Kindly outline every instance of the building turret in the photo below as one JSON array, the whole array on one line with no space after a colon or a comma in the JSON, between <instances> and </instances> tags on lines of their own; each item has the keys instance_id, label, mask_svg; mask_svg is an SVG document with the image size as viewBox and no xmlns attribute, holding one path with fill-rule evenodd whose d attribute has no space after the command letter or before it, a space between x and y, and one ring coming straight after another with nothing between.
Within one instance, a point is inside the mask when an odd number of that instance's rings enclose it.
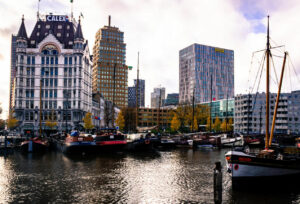
<instances>
[{"instance_id":1,"label":"building turret","mask_svg":"<svg viewBox=\"0 0 300 204\"><path fill-rule=\"evenodd\" d=\"M79 22L75 33L74 40L74 46L75 52L77 52L82 53L84 49L84 40L81 27L81 21L79 17Z\"/></svg>"},{"instance_id":2,"label":"building turret","mask_svg":"<svg viewBox=\"0 0 300 204\"><path fill-rule=\"evenodd\" d=\"M22 21L22 22L18 32L16 41L17 43L17 50L15 51L20 52L25 52L25 48L27 47L27 43L28 39L26 30L24 22L24 16L23 14Z\"/></svg>"}]
</instances>

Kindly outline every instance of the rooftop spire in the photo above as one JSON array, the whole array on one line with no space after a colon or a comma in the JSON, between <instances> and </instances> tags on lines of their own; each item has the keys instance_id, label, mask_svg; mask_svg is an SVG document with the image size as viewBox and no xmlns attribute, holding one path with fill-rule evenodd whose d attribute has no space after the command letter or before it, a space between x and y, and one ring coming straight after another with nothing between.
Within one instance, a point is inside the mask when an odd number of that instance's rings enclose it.
<instances>
[{"instance_id":1,"label":"rooftop spire","mask_svg":"<svg viewBox=\"0 0 300 204\"><path fill-rule=\"evenodd\" d=\"M111 24L111 16L109 14L108 21L108 25L110 28Z\"/></svg>"},{"instance_id":2,"label":"rooftop spire","mask_svg":"<svg viewBox=\"0 0 300 204\"><path fill-rule=\"evenodd\" d=\"M26 38L27 40L27 34L24 22L24 15L22 15L22 22L18 32L17 37L22 38Z\"/></svg>"},{"instance_id":3,"label":"rooftop spire","mask_svg":"<svg viewBox=\"0 0 300 204\"><path fill-rule=\"evenodd\" d=\"M79 16L79 21L76 31L75 35L75 39L79 38L80 39L84 39L83 36L81 28L81 21Z\"/></svg>"}]
</instances>

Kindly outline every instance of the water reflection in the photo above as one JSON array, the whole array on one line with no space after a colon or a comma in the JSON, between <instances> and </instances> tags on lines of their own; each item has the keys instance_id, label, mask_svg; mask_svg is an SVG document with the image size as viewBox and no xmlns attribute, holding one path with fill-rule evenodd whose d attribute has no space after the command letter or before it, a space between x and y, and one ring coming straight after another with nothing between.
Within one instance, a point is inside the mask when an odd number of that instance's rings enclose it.
<instances>
[{"instance_id":1,"label":"water reflection","mask_svg":"<svg viewBox=\"0 0 300 204\"><path fill-rule=\"evenodd\" d=\"M114 154L104 154L96 156L86 155L66 156L60 153L51 152L40 156L32 155L23 155L16 153L5 159L0 156L0 203L22 202L29 203L46 203L50 202L65 203L179 203L213 203L213 173L214 163L220 160L224 163L224 154L226 150L196 151L187 149L183 150L173 150L161 152L152 152L133 154L118 153ZM224 191L223 196L224 203L300 203L300 193L298 189L289 190L284 192L280 191L275 193L262 191L232 191L230 178L223 168Z\"/></svg>"}]
</instances>

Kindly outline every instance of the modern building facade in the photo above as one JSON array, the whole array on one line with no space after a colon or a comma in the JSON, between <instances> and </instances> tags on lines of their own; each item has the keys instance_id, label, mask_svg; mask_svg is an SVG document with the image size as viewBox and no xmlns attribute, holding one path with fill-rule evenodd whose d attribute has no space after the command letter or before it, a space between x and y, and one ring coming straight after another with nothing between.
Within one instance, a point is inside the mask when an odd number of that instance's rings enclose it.
<instances>
[{"instance_id":1,"label":"modern building facade","mask_svg":"<svg viewBox=\"0 0 300 204\"><path fill-rule=\"evenodd\" d=\"M101 93L106 100L113 101L115 105L121 108L127 106L128 102L128 68L126 65L126 45L124 42L124 33L116 27L110 25L110 15L108 25L103 27L104 28L99 29L96 35L95 43L93 49L93 93Z\"/></svg>"},{"instance_id":2,"label":"modern building facade","mask_svg":"<svg viewBox=\"0 0 300 204\"><path fill-rule=\"evenodd\" d=\"M157 87L159 88L154 88L154 90L151 94L151 108L158 108L163 106L163 103L165 99L165 93L166 91L164 87Z\"/></svg>"},{"instance_id":3,"label":"modern building facade","mask_svg":"<svg viewBox=\"0 0 300 204\"><path fill-rule=\"evenodd\" d=\"M164 101L164 106L175 106L179 104L179 94L177 93L170 93L172 94L167 94L167 97Z\"/></svg>"},{"instance_id":4,"label":"modern building facade","mask_svg":"<svg viewBox=\"0 0 300 204\"><path fill-rule=\"evenodd\" d=\"M192 103L193 94L194 94L196 103L207 102L211 100L211 98L218 100L234 97L234 51L226 49L203 45L197 44L193 44L179 51L179 103Z\"/></svg>"},{"instance_id":5,"label":"modern building facade","mask_svg":"<svg viewBox=\"0 0 300 204\"><path fill-rule=\"evenodd\" d=\"M159 127L163 129L169 127L170 127L172 116L172 109L162 108L161 109L155 108L139 108L138 125L140 127L151 127L155 126L159 124Z\"/></svg>"},{"instance_id":6,"label":"modern building facade","mask_svg":"<svg viewBox=\"0 0 300 204\"><path fill-rule=\"evenodd\" d=\"M244 133L248 133L265 134L265 126L266 104L266 93L258 93L256 94L240 94L235 97L235 109L234 130L235 132ZM300 122L299 118L300 112L300 91L294 91L290 93L282 93L280 96L275 124L275 134L300 134ZM269 131L271 128L275 106L277 94L272 93L270 96L270 114Z\"/></svg>"},{"instance_id":7,"label":"modern building facade","mask_svg":"<svg viewBox=\"0 0 300 204\"><path fill-rule=\"evenodd\" d=\"M64 130L79 129L83 127L83 122L82 120L86 113L92 111L92 102L91 63L89 49L87 41L83 37L80 20L77 24L74 19L70 19L64 15L59 16L50 14L43 19L41 18L37 21L30 36L28 36L25 28L24 17L23 19L16 38L16 45L15 87L14 112L15 116L19 121L18 130L21 132L33 132L37 133L40 127L40 119L42 124L42 129L48 128L45 124L47 120L50 120L50 114L57 123L56 130Z\"/></svg>"},{"instance_id":8,"label":"modern building facade","mask_svg":"<svg viewBox=\"0 0 300 204\"><path fill-rule=\"evenodd\" d=\"M210 102L202 103L200 104L205 105L207 105L209 109L211 110L211 116L213 123L217 117L222 121L227 118L228 119L233 119L234 117L234 110L235 106L234 102L234 98L230 98L232 99L224 99ZM210 105L211 105L211 109L210 109Z\"/></svg>"},{"instance_id":9,"label":"modern building facade","mask_svg":"<svg viewBox=\"0 0 300 204\"><path fill-rule=\"evenodd\" d=\"M16 41L17 37L14 35L12 35L11 42L11 60L10 77L10 88L9 92L10 96L9 101L9 114L13 114L11 112L12 108L14 105L14 96L15 76L16 58Z\"/></svg>"},{"instance_id":10,"label":"modern building facade","mask_svg":"<svg viewBox=\"0 0 300 204\"><path fill-rule=\"evenodd\" d=\"M139 86L138 91L136 89L137 85L137 79L135 79L134 82L134 86L130 87L128 87L128 107L136 107L136 102L138 99L138 107L145 107L145 80L141 79L139 79L139 83L138 86ZM137 99L136 97L136 91L137 91L138 95Z\"/></svg>"}]
</instances>

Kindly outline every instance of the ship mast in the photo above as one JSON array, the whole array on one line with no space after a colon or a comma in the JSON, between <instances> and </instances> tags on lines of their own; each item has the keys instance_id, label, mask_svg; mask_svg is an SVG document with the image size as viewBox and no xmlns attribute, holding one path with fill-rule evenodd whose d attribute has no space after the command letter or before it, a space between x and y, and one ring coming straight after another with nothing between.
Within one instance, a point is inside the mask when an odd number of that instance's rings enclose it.
<instances>
[{"instance_id":1,"label":"ship mast","mask_svg":"<svg viewBox=\"0 0 300 204\"><path fill-rule=\"evenodd\" d=\"M270 86L269 77L269 64L270 50L269 33L269 15L268 17L267 34L267 41L266 58L266 121L265 125L266 127L265 144L265 149L268 149L269 147L269 84Z\"/></svg>"},{"instance_id":2,"label":"ship mast","mask_svg":"<svg viewBox=\"0 0 300 204\"><path fill-rule=\"evenodd\" d=\"M139 107L140 103L139 96L139 52L138 52L137 67L137 74L136 89L136 130L138 127L138 121Z\"/></svg>"}]
</instances>

